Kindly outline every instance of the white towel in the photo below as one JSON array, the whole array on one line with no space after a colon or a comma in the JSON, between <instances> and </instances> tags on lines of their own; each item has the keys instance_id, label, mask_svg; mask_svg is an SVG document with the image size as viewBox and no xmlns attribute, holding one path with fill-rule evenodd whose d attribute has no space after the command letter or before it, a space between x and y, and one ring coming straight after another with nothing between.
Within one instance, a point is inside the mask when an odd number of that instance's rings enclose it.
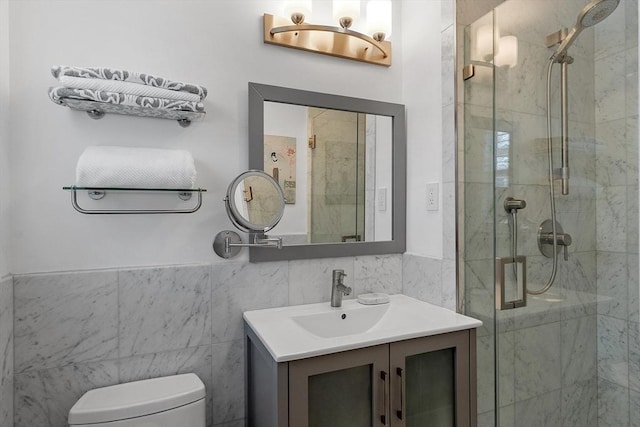
<instances>
[{"instance_id":1,"label":"white towel","mask_svg":"<svg viewBox=\"0 0 640 427\"><path fill-rule=\"evenodd\" d=\"M114 92L149 97L200 102L201 99L199 95L183 91L170 90L141 84L115 80L109 80L68 76L61 75L58 79L64 87L80 89L87 89Z\"/></svg>"},{"instance_id":2,"label":"white towel","mask_svg":"<svg viewBox=\"0 0 640 427\"><path fill-rule=\"evenodd\" d=\"M93 146L85 149L78 161L76 172L76 185L80 187L152 188L175 189L190 189L195 187L196 171L193 156L187 151L162 149L107 146Z\"/></svg>"}]
</instances>

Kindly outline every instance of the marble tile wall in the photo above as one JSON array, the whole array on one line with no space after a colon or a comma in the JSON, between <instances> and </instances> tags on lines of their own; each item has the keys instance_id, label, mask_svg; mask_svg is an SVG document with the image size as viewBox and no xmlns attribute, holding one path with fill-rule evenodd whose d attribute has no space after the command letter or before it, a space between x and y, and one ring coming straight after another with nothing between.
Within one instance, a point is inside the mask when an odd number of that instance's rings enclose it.
<instances>
[{"instance_id":1,"label":"marble tile wall","mask_svg":"<svg viewBox=\"0 0 640 427\"><path fill-rule=\"evenodd\" d=\"M444 262L411 255L373 256L266 263L226 262L213 264L44 274L20 275L0 288L0 325L15 323L15 374L6 371L0 379L1 402L11 402L4 394L13 392L10 382L14 381L15 404L13 408L0 406L0 421L9 420L13 409L16 427L41 426L64 427L69 408L88 389L119 383L194 371L205 383L207 390L207 426L225 426L244 425L244 370L242 312L247 310L328 301L330 297L331 270L342 267L347 274L347 284L355 289L350 297L365 292L404 293L455 310L455 287L443 285L442 278L451 276ZM0 337L9 342L4 331L0 329ZM13 311L5 301L14 301Z\"/></svg>"},{"instance_id":2,"label":"marble tile wall","mask_svg":"<svg viewBox=\"0 0 640 427\"><path fill-rule=\"evenodd\" d=\"M13 421L14 368L13 351L13 279L10 277L0 279L0 426L13 426Z\"/></svg>"},{"instance_id":3,"label":"marble tile wall","mask_svg":"<svg viewBox=\"0 0 640 427\"><path fill-rule=\"evenodd\" d=\"M241 398L243 394L221 395L212 390L212 382L224 383L228 375L241 375L242 371L231 364L214 373L213 368L224 362L230 349L241 347L240 342L211 343L211 265L195 265L178 267L24 275L14 277L15 360L15 426L64 426L69 408L88 389L144 378L190 372L198 373L210 392L208 396L209 425L226 421L227 414L212 415L212 409L218 406L226 408L233 398ZM243 417L241 413L235 413L228 421Z\"/></svg>"}]
</instances>

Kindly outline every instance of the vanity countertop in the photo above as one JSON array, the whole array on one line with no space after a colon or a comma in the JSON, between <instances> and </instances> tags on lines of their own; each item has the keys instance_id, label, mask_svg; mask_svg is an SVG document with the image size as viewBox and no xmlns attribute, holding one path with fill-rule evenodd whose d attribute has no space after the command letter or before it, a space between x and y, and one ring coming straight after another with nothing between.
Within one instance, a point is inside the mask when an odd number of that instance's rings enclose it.
<instances>
[{"instance_id":1,"label":"vanity countertop","mask_svg":"<svg viewBox=\"0 0 640 427\"><path fill-rule=\"evenodd\" d=\"M390 295L390 303L377 305L363 305L352 299L343 301L342 307L331 307L328 302L250 311L245 312L243 316L245 323L261 341L276 362L283 362L404 340L475 328L482 325L482 321L400 294Z\"/></svg>"}]
</instances>

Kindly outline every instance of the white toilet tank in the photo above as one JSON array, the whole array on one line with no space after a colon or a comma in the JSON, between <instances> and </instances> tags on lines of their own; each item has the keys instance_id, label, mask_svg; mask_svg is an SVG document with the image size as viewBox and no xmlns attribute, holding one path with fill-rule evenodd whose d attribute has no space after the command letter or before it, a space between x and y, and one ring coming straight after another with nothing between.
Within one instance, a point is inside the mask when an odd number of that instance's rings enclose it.
<instances>
[{"instance_id":1,"label":"white toilet tank","mask_svg":"<svg viewBox=\"0 0 640 427\"><path fill-rule=\"evenodd\" d=\"M69 412L68 423L72 427L205 427L205 386L195 374L184 374L120 384L88 391L76 403Z\"/></svg>"}]
</instances>

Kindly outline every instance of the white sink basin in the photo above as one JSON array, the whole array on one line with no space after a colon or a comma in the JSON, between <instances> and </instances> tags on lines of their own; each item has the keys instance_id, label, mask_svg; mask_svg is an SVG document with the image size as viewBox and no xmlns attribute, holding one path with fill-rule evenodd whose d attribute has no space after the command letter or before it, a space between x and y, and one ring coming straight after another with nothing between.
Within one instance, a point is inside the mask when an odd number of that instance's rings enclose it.
<instances>
[{"instance_id":1,"label":"white sink basin","mask_svg":"<svg viewBox=\"0 0 640 427\"><path fill-rule=\"evenodd\" d=\"M330 307L329 302L251 311L245 312L243 317L248 327L265 346L275 361L282 362L414 338L479 327L483 322L446 309L402 295L391 295L389 303L378 305L363 305L354 300L343 300L343 306L338 308Z\"/></svg>"},{"instance_id":2,"label":"white sink basin","mask_svg":"<svg viewBox=\"0 0 640 427\"><path fill-rule=\"evenodd\" d=\"M390 304L384 304L380 305L360 305L361 307L353 307L348 310L331 311L322 313L296 316L290 317L294 322L310 333L323 338L337 337L362 333L366 332L376 325L383 317L387 312L389 308Z\"/></svg>"}]
</instances>

